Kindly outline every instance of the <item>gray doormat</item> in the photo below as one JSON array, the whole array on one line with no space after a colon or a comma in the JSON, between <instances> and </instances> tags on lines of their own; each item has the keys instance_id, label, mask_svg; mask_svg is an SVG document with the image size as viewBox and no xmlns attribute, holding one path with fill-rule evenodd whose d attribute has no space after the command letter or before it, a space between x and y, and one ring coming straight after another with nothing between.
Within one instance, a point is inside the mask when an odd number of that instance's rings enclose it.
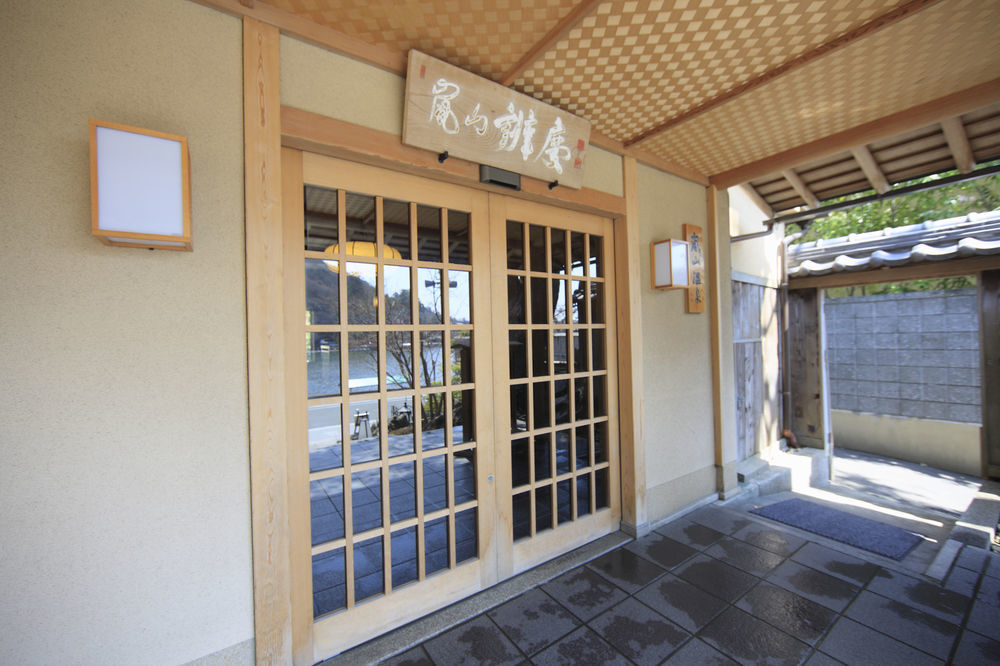
<instances>
[{"instance_id":1,"label":"gray doormat","mask_svg":"<svg viewBox=\"0 0 1000 666\"><path fill-rule=\"evenodd\" d=\"M823 536L865 550L897 560L901 560L923 539L918 535L895 526L868 519L801 499L791 499L751 510L752 513Z\"/></svg>"}]
</instances>

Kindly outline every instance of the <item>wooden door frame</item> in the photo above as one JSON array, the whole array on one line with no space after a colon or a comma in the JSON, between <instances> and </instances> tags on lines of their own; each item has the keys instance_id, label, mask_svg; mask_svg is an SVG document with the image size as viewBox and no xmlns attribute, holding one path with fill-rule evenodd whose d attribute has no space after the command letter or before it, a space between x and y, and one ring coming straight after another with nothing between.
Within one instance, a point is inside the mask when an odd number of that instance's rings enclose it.
<instances>
[{"instance_id":1,"label":"wooden door frame","mask_svg":"<svg viewBox=\"0 0 1000 666\"><path fill-rule=\"evenodd\" d=\"M401 145L400 137L280 105L280 29L246 15L243 21L245 205L247 288L248 399L255 650L259 663L304 663L310 659L301 643L293 646L289 522L285 399L286 345L283 329L282 184L281 149L292 148L338 157L612 218L614 226L618 367L620 485L623 530L635 535L647 532L642 414L641 332L636 158L623 157L624 198L589 188L549 190L547 183L524 177L521 193L479 183L477 165L453 158L441 164L433 153Z\"/></svg>"}]
</instances>

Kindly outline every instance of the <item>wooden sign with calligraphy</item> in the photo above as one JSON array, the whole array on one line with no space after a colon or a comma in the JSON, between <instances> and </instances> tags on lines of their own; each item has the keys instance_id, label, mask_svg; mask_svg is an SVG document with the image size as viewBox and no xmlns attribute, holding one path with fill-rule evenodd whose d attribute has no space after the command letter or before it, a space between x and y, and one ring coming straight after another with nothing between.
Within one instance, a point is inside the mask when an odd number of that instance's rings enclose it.
<instances>
[{"instance_id":1,"label":"wooden sign with calligraphy","mask_svg":"<svg viewBox=\"0 0 1000 666\"><path fill-rule=\"evenodd\" d=\"M590 122L415 50L409 52L403 136L403 143L488 165L577 189L582 185L585 155L590 135Z\"/></svg>"},{"instance_id":2,"label":"wooden sign with calligraphy","mask_svg":"<svg viewBox=\"0 0 1000 666\"><path fill-rule=\"evenodd\" d=\"M704 253L704 240L702 226L683 224L682 229L684 238L689 244L688 260L689 264L689 283L686 308L686 313L705 313L707 286L707 274Z\"/></svg>"}]
</instances>

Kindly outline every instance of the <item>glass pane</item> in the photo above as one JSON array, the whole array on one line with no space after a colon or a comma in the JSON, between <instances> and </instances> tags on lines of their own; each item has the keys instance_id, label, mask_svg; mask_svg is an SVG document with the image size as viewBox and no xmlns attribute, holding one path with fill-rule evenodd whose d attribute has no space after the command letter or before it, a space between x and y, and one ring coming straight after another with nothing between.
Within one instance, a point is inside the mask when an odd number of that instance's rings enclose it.
<instances>
[{"instance_id":1,"label":"glass pane","mask_svg":"<svg viewBox=\"0 0 1000 666\"><path fill-rule=\"evenodd\" d=\"M450 271L449 275L449 300L450 324L467 324L472 322L471 309L469 271Z\"/></svg>"},{"instance_id":2,"label":"glass pane","mask_svg":"<svg viewBox=\"0 0 1000 666\"><path fill-rule=\"evenodd\" d=\"M572 275L581 276L586 275L586 265L587 261L586 257L585 234L577 232L571 232L571 239Z\"/></svg>"},{"instance_id":3,"label":"glass pane","mask_svg":"<svg viewBox=\"0 0 1000 666\"><path fill-rule=\"evenodd\" d=\"M575 280L571 282L572 293L571 295L572 323L587 323L586 302L586 283Z\"/></svg>"},{"instance_id":4,"label":"glass pane","mask_svg":"<svg viewBox=\"0 0 1000 666\"><path fill-rule=\"evenodd\" d=\"M421 406L422 450L427 450L440 448L445 446L445 393L440 393L424 395L421 399Z\"/></svg>"},{"instance_id":5,"label":"glass pane","mask_svg":"<svg viewBox=\"0 0 1000 666\"><path fill-rule=\"evenodd\" d=\"M389 465L390 518L393 523L416 516L416 495L415 462L405 462Z\"/></svg>"},{"instance_id":6,"label":"glass pane","mask_svg":"<svg viewBox=\"0 0 1000 666\"><path fill-rule=\"evenodd\" d=\"M434 572L447 568L449 563L448 550L448 519L443 517L438 519L428 522L425 528L425 573L429 575Z\"/></svg>"},{"instance_id":7,"label":"glass pane","mask_svg":"<svg viewBox=\"0 0 1000 666\"><path fill-rule=\"evenodd\" d=\"M558 523L561 524L572 520L573 480L568 479L557 483L557 515Z\"/></svg>"},{"instance_id":8,"label":"glass pane","mask_svg":"<svg viewBox=\"0 0 1000 666\"><path fill-rule=\"evenodd\" d=\"M508 284L508 322L511 324L522 324L526 323L525 314L525 278L518 276L508 276L507 280Z\"/></svg>"},{"instance_id":9,"label":"glass pane","mask_svg":"<svg viewBox=\"0 0 1000 666\"><path fill-rule=\"evenodd\" d=\"M534 422L533 427L537 429L551 425L549 395L549 382L535 382L533 390Z\"/></svg>"},{"instance_id":10,"label":"glass pane","mask_svg":"<svg viewBox=\"0 0 1000 666\"><path fill-rule=\"evenodd\" d=\"M435 269L419 268L418 276L419 324L438 324L443 323L442 306L442 271Z\"/></svg>"},{"instance_id":11,"label":"glass pane","mask_svg":"<svg viewBox=\"0 0 1000 666\"><path fill-rule=\"evenodd\" d=\"M356 393L373 392L378 390L378 367L379 363L378 348L378 334L374 332L348 333L349 371L349 381L350 393Z\"/></svg>"},{"instance_id":12,"label":"glass pane","mask_svg":"<svg viewBox=\"0 0 1000 666\"><path fill-rule=\"evenodd\" d=\"M552 469L551 438L549 434L541 434L534 437L534 447L535 481L541 481L552 477Z\"/></svg>"},{"instance_id":13,"label":"glass pane","mask_svg":"<svg viewBox=\"0 0 1000 666\"><path fill-rule=\"evenodd\" d=\"M590 506L590 475L587 474L576 478L577 498L577 513L578 517L591 513Z\"/></svg>"},{"instance_id":14,"label":"glass pane","mask_svg":"<svg viewBox=\"0 0 1000 666\"><path fill-rule=\"evenodd\" d=\"M453 444L467 443L475 440L474 398L474 390L452 391L452 432Z\"/></svg>"},{"instance_id":15,"label":"glass pane","mask_svg":"<svg viewBox=\"0 0 1000 666\"><path fill-rule=\"evenodd\" d=\"M530 270L538 272L543 272L547 271L546 260L545 233L545 228L537 225L529 225L529 242Z\"/></svg>"},{"instance_id":16,"label":"glass pane","mask_svg":"<svg viewBox=\"0 0 1000 666\"><path fill-rule=\"evenodd\" d=\"M602 329L593 329L591 332L593 352L593 370L602 370L606 369L605 343L605 331Z\"/></svg>"},{"instance_id":17,"label":"glass pane","mask_svg":"<svg viewBox=\"0 0 1000 666\"><path fill-rule=\"evenodd\" d=\"M576 470L579 470L590 466L589 426L581 426L576 428L575 437Z\"/></svg>"},{"instance_id":18,"label":"glass pane","mask_svg":"<svg viewBox=\"0 0 1000 666\"><path fill-rule=\"evenodd\" d=\"M512 441L511 446L511 455L512 487L517 487L529 483L530 479L530 440L525 438Z\"/></svg>"},{"instance_id":19,"label":"glass pane","mask_svg":"<svg viewBox=\"0 0 1000 666\"><path fill-rule=\"evenodd\" d=\"M527 377L526 348L526 331L509 331L509 352L510 378L515 379Z\"/></svg>"},{"instance_id":20,"label":"glass pane","mask_svg":"<svg viewBox=\"0 0 1000 666\"><path fill-rule=\"evenodd\" d=\"M343 477L338 476L311 482L310 485L312 546L345 537L345 528L343 488Z\"/></svg>"},{"instance_id":21,"label":"glass pane","mask_svg":"<svg viewBox=\"0 0 1000 666\"><path fill-rule=\"evenodd\" d=\"M593 384L593 417L598 417L607 415L606 398L606 376L595 376L592 378Z\"/></svg>"},{"instance_id":22,"label":"glass pane","mask_svg":"<svg viewBox=\"0 0 1000 666\"><path fill-rule=\"evenodd\" d=\"M585 372L588 368L588 361L587 352L588 346L587 342L588 336L588 331L584 329L578 329L573 331L574 372Z\"/></svg>"},{"instance_id":23,"label":"glass pane","mask_svg":"<svg viewBox=\"0 0 1000 666\"><path fill-rule=\"evenodd\" d=\"M392 584L394 588L399 587L418 578L417 551L417 529L415 525L392 533L391 538Z\"/></svg>"},{"instance_id":24,"label":"glass pane","mask_svg":"<svg viewBox=\"0 0 1000 666\"><path fill-rule=\"evenodd\" d=\"M596 471L595 476L595 496L597 509L608 507L610 502L609 493L609 485L608 481L609 475L608 468L604 468Z\"/></svg>"},{"instance_id":25,"label":"glass pane","mask_svg":"<svg viewBox=\"0 0 1000 666\"><path fill-rule=\"evenodd\" d=\"M390 391L413 388L412 332L408 331L387 331L386 336L386 353L387 357L386 370L386 389Z\"/></svg>"},{"instance_id":26,"label":"glass pane","mask_svg":"<svg viewBox=\"0 0 1000 666\"><path fill-rule=\"evenodd\" d=\"M313 333L306 333L307 357L307 396L311 398L341 395L340 355L340 333Z\"/></svg>"},{"instance_id":27,"label":"glass pane","mask_svg":"<svg viewBox=\"0 0 1000 666\"><path fill-rule=\"evenodd\" d=\"M309 405L308 410L308 432L309 468L311 472L343 467L341 415L341 405Z\"/></svg>"},{"instance_id":28,"label":"glass pane","mask_svg":"<svg viewBox=\"0 0 1000 666\"><path fill-rule=\"evenodd\" d=\"M540 377L549 375L549 332L546 330L532 330L532 372L534 377Z\"/></svg>"},{"instance_id":29,"label":"glass pane","mask_svg":"<svg viewBox=\"0 0 1000 666\"><path fill-rule=\"evenodd\" d=\"M347 323L353 325L372 325L377 323L377 313L378 293L376 289L376 276L377 266L373 264L354 262L346 262L347 284Z\"/></svg>"},{"instance_id":30,"label":"glass pane","mask_svg":"<svg viewBox=\"0 0 1000 666\"><path fill-rule=\"evenodd\" d=\"M507 220L507 268L513 270L522 270L526 267L524 265L523 242L523 230L524 226L522 223Z\"/></svg>"},{"instance_id":31,"label":"glass pane","mask_svg":"<svg viewBox=\"0 0 1000 666\"><path fill-rule=\"evenodd\" d=\"M374 400L359 402L351 402L350 407L350 420L348 425L351 441L351 464L357 464L381 458L380 450L379 413L379 400Z\"/></svg>"},{"instance_id":32,"label":"glass pane","mask_svg":"<svg viewBox=\"0 0 1000 666\"><path fill-rule=\"evenodd\" d=\"M473 382L472 347L471 331L452 331L451 336L451 343L450 347L451 357L451 384L463 384Z\"/></svg>"},{"instance_id":33,"label":"glass pane","mask_svg":"<svg viewBox=\"0 0 1000 666\"><path fill-rule=\"evenodd\" d=\"M424 387L443 385L444 380L443 353L443 331L422 331L420 335L420 357L419 361L420 385Z\"/></svg>"},{"instance_id":34,"label":"glass pane","mask_svg":"<svg viewBox=\"0 0 1000 666\"><path fill-rule=\"evenodd\" d=\"M441 249L441 213L440 209L427 206L419 205L417 209L417 234L418 260L423 261L442 262Z\"/></svg>"},{"instance_id":35,"label":"glass pane","mask_svg":"<svg viewBox=\"0 0 1000 666\"><path fill-rule=\"evenodd\" d=\"M453 491L456 505L476 499L475 449L468 449L461 451L455 452L453 458Z\"/></svg>"},{"instance_id":36,"label":"glass pane","mask_svg":"<svg viewBox=\"0 0 1000 666\"><path fill-rule=\"evenodd\" d=\"M353 473L351 486L352 500L353 532L357 534L382 525L381 484L381 469L377 468Z\"/></svg>"},{"instance_id":37,"label":"glass pane","mask_svg":"<svg viewBox=\"0 0 1000 666\"><path fill-rule=\"evenodd\" d=\"M310 259L305 259L306 312L306 325L332 325L339 324L339 283L338 262Z\"/></svg>"},{"instance_id":38,"label":"glass pane","mask_svg":"<svg viewBox=\"0 0 1000 666\"><path fill-rule=\"evenodd\" d=\"M567 322L566 299L566 281L561 279L552 279L552 289L553 323L559 324Z\"/></svg>"},{"instance_id":39,"label":"glass pane","mask_svg":"<svg viewBox=\"0 0 1000 666\"><path fill-rule=\"evenodd\" d=\"M346 591L345 548L341 548L331 551L316 555L312 557L312 578L314 617L319 617L333 611L346 607Z\"/></svg>"},{"instance_id":40,"label":"glass pane","mask_svg":"<svg viewBox=\"0 0 1000 666\"><path fill-rule=\"evenodd\" d=\"M470 241L469 236L470 222L470 214L466 212L448 210L448 261L453 264L470 264Z\"/></svg>"},{"instance_id":41,"label":"glass pane","mask_svg":"<svg viewBox=\"0 0 1000 666\"><path fill-rule=\"evenodd\" d=\"M554 382L555 402L555 421L556 425L570 423L570 400L569 387L570 383L567 379Z\"/></svg>"},{"instance_id":42,"label":"glass pane","mask_svg":"<svg viewBox=\"0 0 1000 666\"><path fill-rule=\"evenodd\" d=\"M531 310L532 324L538 325L542 325L550 323L547 315L547 287L548 281L546 278L534 277L530 279L531 301Z\"/></svg>"},{"instance_id":43,"label":"glass pane","mask_svg":"<svg viewBox=\"0 0 1000 666\"><path fill-rule=\"evenodd\" d=\"M405 266L384 265L384 284L386 311L386 324L408 324L412 323L410 268Z\"/></svg>"},{"instance_id":44,"label":"glass pane","mask_svg":"<svg viewBox=\"0 0 1000 666\"><path fill-rule=\"evenodd\" d=\"M448 507L446 476L446 455L439 455L423 459L423 494L424 512L428 513Z\"/></svg>"},{"instance_id":45,"label":"glass pane","mask_svg":"<svg viewBox=\"0 0 1000 666\"><path fill-rule=\"evenodd\" d=\"M354 586L355 602L380 594L384 593L383 557L382 536L354 544Z\"/></svg>"},{"instance_id":46,"label":"glass pane","mask_svg":"<svg viewBox=\"0 0 1000 666\"><path fill-rule=\"evenodd\" d=\"M591 277L604 277L603 254L603 240L600 236L590 235L589 238L590 269L589 273Z\"/></svg>"},{"instance_id":47,"label":"glass pane","mask_svg":"<svg viewBox=\"0 0 1000 666\"><path fill-rule=\"evenodd\" d=\"M305 239L305 249L311 251L323 251L337 243L338 237L338 205L337 190L308 185L304 187L305 210L305 227L304 231Z\"/></svg>"},{"instance_id":48,"label":"glass pane","mask_svg":"<svg viewBox=\"0 0 1000 666\"><path fill-rule=\"evenodd\" d=\"M389 413L387 417L388 443L389 457L411 454L415 451L415 443L413 413L413 397L394 397L387 400Z\"/></svg>"},{"instance_id":49,"label":"glass pane","mask_svg":"<svg viewBox=\"0 0 1000 666\"><path fill-rule=\"evenodd\" d=\"M536 534L552 528L552 486L536 487L535 494L535 508Z\"/></svg>"},{"instance_id":50,"label":"glass pane","mask_svg":"<svg viewBox=\"0 0 1000 666\"><path fill-rule=\"evenodd\" d=\"M590 301L590 311L591 323L605 323L604 312L604 302L603 298L604 290L604 285L601 283L590 283L591 298Z\"/></svg>"},{"instance_id":51,"label":"glass pane","mask_svg":"<svg viewBox=\"0 0 1000 666\"><path fill-rule=\"evenodd\" d=\"M566 275L567 270L566 234L564 230L551 229L550 233L551 245L551 273Z\"/></svg>"},{"instance_id":52,"label":"glass pane","mask_svg":"<svg viewBox=\"0 0 1000 666\"><path fill-rule=\"evenodd\" d=\"M384 242L387 247L383 249L383 256L391 258L410 259L410 236L409 203L388 199L384 199L383 204L383 230Z\"/></svg>"},{"instance_id":53,"label":"glass pane","mask_svg":"<svg viewBox=\"0 0 1000 666\"><path fill-rule=\"evenodd\" d=\"M607 422L603 422L594 424L594 464L600 464L608 461L607 432Z\"/></svg>"},{"instance_id":54,"label":"glass pane","mask_svg":"<svg viewBox=\"0 0 1000 666\"><path fill-rule=\"evenodd\" d=\"M513 523L512 529L514 540L529 537L531 532L531 495L530 490L522 493L514 495L512 503Z\"/></svg>"},{"instance_id":55,"label":"glass pane","mask_svg":"<svg viewBox=\"0 0 1000 666\"><path fill-rule=\"evenodd\" d=\"M477 516L475 507L456 514L455 519L456 543L456 563L460 563L478 556Z\"/></svg>"},{"instance_id":56,"label":"glass pane","mask_svg":"<svg viewBox=\"0 0 1000 666\"><path fill-rule=\"evenodd\" d=\"M569 370L567 337L569 333L567 329L557 329L553 331L553 339L554 351L553 349L554 371L555 374L567 374Z\"/></svg>"},{"instance_id":57,"label":"glass pane","mask_svg":"<svg viewBox=\"0 0 1000 666\"><path fill-rule=\"evenodd\" d=\"M561 475L570 472L572 468L571 437L571 430L560 430L555 433L556 455L556 474Z\"/></svg>"},{"instance_id":58,"label":"glass pane","mask_svg":"<svg viewBox=\"0 0 1000 666\"><path fill-rule=\"evenodd\" d=\"M580 420L590 418L589 409L590 402L589 387L589 382L587 378L577 378L574 383L575 403L575 419Z\"/></svg>"},{"instance_id":59,"label":"glass pane","mask_svg":"<svg viewBox=\"0 0 1000 666\"><path fill-rule=\"evenodd\" d=\"M374 244L376 240L375 201L374 197L351 192L347 192L345 201L346 213L346 238L345 251L350 254L357 254L363 256L375 256L374 249Z\"/></svg>"},{"instance_id":60,"label":"glass pane","mask_svg":"<svg viewBox=\"0 0 1000 666\"><path fill-rule=\"evenodd\" d=\"M528 411L528 387L525 383L511 386L511 432L527 431Z\"/></svg>"}]
</instances>

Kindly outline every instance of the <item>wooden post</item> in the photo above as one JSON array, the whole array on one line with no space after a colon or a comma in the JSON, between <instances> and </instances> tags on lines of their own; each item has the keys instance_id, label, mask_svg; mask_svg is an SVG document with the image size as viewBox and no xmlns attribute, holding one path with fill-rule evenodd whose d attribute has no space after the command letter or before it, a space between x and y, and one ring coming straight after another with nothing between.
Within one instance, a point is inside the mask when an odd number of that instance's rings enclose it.
<instances>
[{"instance_id":1,"label":"wooden post","mask_svg":"<svg viewBox=\"0 0 1000 666\"><path fill-rule=\"evenodd\" d=\"M246 235L249 409L255 637L257 663L291 664L292 658L285 401L282 269L280 96L279 29L245 17L243 27Z\"/></svg>"},{"instance_id":2,"label":"wooden post","mask_svg":"<svg viewBox=\"0 0 1000 666\"><path fill-rule=\"evenodd\" d=\"M991 270L980 273L979 294L982 371L982 473L984 477L1000 479L1000 270Z\"/></svg>"},{"instance_id":3,"label":"wooden post","mask_svg":"<svg viewBox=\"0 0 1000 666\"><path fill-rule=\"evenodd\" d=\"M823 375L821 371L823 355L820 319L821 295L818 289L791 290L788 295L789 323L788 361L790 369L790 383L789 387L791 407L789 421L792 430L800 444L816 448L826 448L824 432L826 428L823 394Z\"/></svg>"}]
</instances>

